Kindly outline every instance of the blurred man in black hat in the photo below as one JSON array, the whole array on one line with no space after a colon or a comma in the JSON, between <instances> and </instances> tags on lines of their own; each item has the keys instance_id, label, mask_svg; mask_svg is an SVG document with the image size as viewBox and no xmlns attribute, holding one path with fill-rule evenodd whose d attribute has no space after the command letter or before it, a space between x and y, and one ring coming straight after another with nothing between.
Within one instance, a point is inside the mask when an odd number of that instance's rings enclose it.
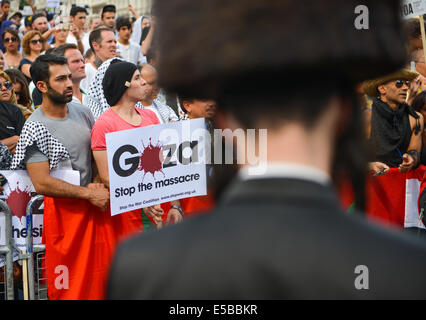
<instances>
[{"instance_id":1,"label":"blurred man in black hat","mask_svg":"<svg viewBox=\"0 0 426 320\"><path fill-rule=\"evenodd\" d=\"M349 175L353 183L358 204L362 207L366 159L362 146L361 108L355 103L354 83L393 71L404 64L405 54L400 28L398 1L378 0L366 2L374 28L359 31L354 27L356 0L341 1L335 0L302 2L282 0L265 1L247 0L235 2L186 0L170 2L157 0L160 84L167 90L196 98L212 98L218 101L217 125L223 128L267 129L267 164L262 166L242 165L237 175L222 194L215 210L211 214L188 220L180 225L129 240L117 250L109 280L108 297L112 299L273 299L348 298L361 299L384 298L426 298L426 246L388 231L368 222L359 215L348 216L343 213L331 182L343 172ZM174 41L175 34L191 34L178 42ZM305 77L307 73L320 75L321 80ZM307 20L317 25L313 30Z\"/></svg>"}]
</instances>

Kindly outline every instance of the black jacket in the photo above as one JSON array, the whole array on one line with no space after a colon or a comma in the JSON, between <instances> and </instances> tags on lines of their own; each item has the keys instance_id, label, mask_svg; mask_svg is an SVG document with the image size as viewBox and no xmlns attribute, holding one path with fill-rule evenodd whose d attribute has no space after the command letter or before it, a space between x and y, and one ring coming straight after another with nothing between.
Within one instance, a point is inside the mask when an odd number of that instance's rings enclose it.
<instances>
[{"instance_id":1,"label":"black jacket","mask_svg":"<svg viewBox=\"0 0 426 320\"><path fill-rule=\"evenodd\" d=\"M209 214L188 220L178 225L165 228L161 231L138 236L122 244L117 251L110 275L107 295L109 299L319 299L426 298L426 245L418 243L417 239L391 232L367 222L363 217L343 214L333 189L311 182L292 179L265 179L267 180L236 181L229 188L215 210ZM356 283L362 283L366 289L356 290ZM366 271L368 267L368 283Z\"/></svg>"}]
</instances>

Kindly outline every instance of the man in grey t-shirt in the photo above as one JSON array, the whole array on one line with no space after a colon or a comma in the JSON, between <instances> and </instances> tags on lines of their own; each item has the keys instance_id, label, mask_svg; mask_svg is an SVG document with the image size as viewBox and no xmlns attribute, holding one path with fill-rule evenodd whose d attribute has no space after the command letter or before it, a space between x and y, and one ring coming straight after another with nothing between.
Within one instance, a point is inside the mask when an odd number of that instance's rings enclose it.
<instances>
[{"instance_id":1,"label":"man in grey t-shirt","mask_svg":"<svg viewBox=\"0 0 426 320\"><path fill-rule=\"evenodd\" d=\"M109 202L109 191L101 184L92 184L92 158L90 144L90 135L94 120L90 110L76 103L71 103L73 93L72 88L71 74L65 58L53 55L42 55L35 60L30 71L34 82L43 95L43 103L27 121L21 133L22 145L27 144L27 147L23 148L25 165L37 193L53 197L83 199L105 210ZM76 186L50 176L50 170L54 167L62 167L66 163L70 164L73 169L79 171L81 186ZM27 142L35 138L36 141Z\"/></svg>"},{"instance_id":2,"label":"man in grey t-shirt","mask_svg":"<svg viewBox=\"0 0 426 320\"><path fill-rule=\"evenodd\" d=\"M91 130L94 123L94 119L89 109L80 104L73 102L67 103L68 109L68 114L63 118L58 119L49 117L44 113L42 108L38 108L27 121L38 121L45 125L52 135L57 138L60 143L62 143L69 153L72 169L76 170L80 172L80 186L86 186L92 182L92 160L90 136ZM49 160L47 156L41 152L35 144L34 144L26 150L24 164L43 162ZM66 165L64 160L62 165Z\"/></svg>"}]
</instances>

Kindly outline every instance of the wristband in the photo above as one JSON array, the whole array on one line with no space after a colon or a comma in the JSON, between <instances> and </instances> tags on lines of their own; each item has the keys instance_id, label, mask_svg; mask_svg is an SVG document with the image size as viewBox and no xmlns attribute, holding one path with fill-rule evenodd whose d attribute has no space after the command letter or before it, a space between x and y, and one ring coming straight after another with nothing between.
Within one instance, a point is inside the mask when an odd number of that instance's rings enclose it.
<instances>
[{"instance_id":1,"label":"wristband","mask_svg":"<svg viewBox=\"0 0 426 320\"><path fill-rule=\"evenodd\" d=\"M184 214L183 211L181 207L176 205L172 205L171 208L171 209L174 208L172 209L177 209L180 213L182 216L183 218Z\"/></svg>"}]
</instances>

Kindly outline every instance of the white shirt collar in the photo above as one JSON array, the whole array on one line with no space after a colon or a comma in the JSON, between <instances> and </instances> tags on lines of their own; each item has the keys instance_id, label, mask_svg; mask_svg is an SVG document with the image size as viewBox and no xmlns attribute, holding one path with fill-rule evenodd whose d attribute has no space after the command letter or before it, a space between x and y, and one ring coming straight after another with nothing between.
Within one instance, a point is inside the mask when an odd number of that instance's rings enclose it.
<instances>
[{"instance_id":1,"label":"white shirt collar","mask_svg":"<svg viewBox=\"0 0 426 320\"><path fill-rule=\"evenodd\" d=\"M305 165L298 164L292 163L287 163L271 162L266 164L255 167L253 166L246 166L239 170L239 178L244 181L257 179L280 178L292 178L304 180L311 181L324 185L329 185L331 182L331 177L325 172L317 168Z\"/></svg>"}]
</instances>

